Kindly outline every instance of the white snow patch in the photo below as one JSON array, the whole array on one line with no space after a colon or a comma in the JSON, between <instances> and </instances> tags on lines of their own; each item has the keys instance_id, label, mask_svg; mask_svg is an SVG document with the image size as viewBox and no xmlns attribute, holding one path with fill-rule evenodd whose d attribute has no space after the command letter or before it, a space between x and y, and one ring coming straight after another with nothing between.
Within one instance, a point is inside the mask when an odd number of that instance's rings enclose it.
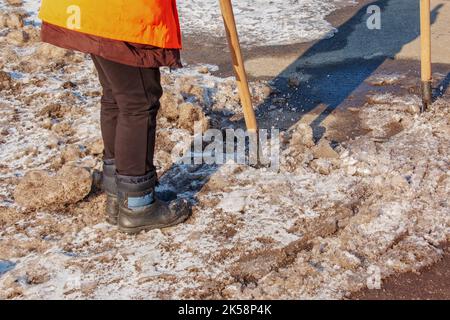
<instances>
[{"instance_id":1,"label":"white snow patch","mask_svg":"<svg viewBox=\"0 0 450 320\"><path fill-rule=\"evenodd\" d=\"M237 25L241 40L244 44L253 46L272 45L284 45L309 41L331 36L337 31L330 23L325 20L326 16L342 6L355 5L357 1L347 0L240 0L233 2ZM188 1L178 1L182 28L185 35L193 35L205 33L217 37L223 37L225 33L218 0L190 0Z\"/></svg>"}]
</instances>

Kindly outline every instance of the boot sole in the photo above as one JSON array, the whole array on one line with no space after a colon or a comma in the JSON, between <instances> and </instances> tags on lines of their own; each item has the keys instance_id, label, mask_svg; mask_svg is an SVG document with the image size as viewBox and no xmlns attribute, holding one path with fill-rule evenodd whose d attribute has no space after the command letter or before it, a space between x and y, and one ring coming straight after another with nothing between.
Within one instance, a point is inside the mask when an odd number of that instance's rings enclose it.
<instances>
[{"instance_id":1,"label":"boot sole","mask_svg":"<svg viewBox=\"0 0 450 320\"><path fill-rule=\"evenodd\" d=\"M163 229L175 226L184 222L189 218L189 215L184 215L169 224L163 225L153 225L145 226L130 228L123 227L119 225L119 230L127 234L137 234L143 231L149 231L157 229Z\"/></svg>"}]
</instances>

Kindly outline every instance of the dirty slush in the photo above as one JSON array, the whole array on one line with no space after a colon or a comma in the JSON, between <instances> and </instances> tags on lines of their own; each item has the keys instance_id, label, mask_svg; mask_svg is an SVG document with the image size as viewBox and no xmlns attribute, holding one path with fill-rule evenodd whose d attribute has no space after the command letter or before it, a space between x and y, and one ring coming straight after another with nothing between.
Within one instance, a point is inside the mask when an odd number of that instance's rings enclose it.
<instances>
[{"instance_id":1,"label":"dirty slush","mask_svg":"<svg viewBox=\"0 0 450 320\"><path fill-rule=\"evenodd\" d=\"M85 55L66 51L40 43L38 28L28 23L24 25L23 7L10 5L0 13L0 126L0 298L129 298L138 299L199 298L242 299L343 298L364 287L379 287L383 279L395 273L418 270L439 260L443 253L438 245L449 240L449 200L450 181L448 157L450 150L449 99L445 97L439 99L425 115L416 115L422 100L414 94L403 96L374 94L355 116L368 133L334 146L326 138L316 142L306 117L281 135L280 167L278 172L231 163L221 166L172 164L171 153L174 148L186 149L194 137L185 137L186 130L192 133L194 121L201 121L203 129L218 128L242 117L234 79L223 79L211 75L212 66L195 66L171 73L164 71L162 77L165 92L158 120L156 163L162 180L159 189L178 193L193 204L193 215L186 224L163 231L156 230L131 237L104 223L105 195L96 189L96 172L101 169L102 146L99 127L99 87L93 65ZM250 83L256 104L270 97L273 92L269 83L257 81ZM386 81L398 81L386 74Z\"/></svg>"}]
</instances>

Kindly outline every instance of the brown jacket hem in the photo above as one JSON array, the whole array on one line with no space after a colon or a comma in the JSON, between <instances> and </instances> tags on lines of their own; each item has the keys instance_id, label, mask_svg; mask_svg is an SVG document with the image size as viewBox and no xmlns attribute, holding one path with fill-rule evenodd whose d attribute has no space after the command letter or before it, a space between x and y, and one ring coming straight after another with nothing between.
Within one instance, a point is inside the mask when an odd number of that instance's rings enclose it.
<instances>
[{"instance_id":1,"label":"brown jacket hem","mask_svg":"<svg viewBox=\"0 0 450 320\"><path fill-rule=\"evenodd\" d=\"M141 44L132 43L109 39L78 32L43 22L41 30L41 37L42 41L65 49L74 50L99 56L105 59L130 66L146 68L157 68L165 66L172 68L182 68L180 49L167 49Z\"/></svg>"}]
</instances>

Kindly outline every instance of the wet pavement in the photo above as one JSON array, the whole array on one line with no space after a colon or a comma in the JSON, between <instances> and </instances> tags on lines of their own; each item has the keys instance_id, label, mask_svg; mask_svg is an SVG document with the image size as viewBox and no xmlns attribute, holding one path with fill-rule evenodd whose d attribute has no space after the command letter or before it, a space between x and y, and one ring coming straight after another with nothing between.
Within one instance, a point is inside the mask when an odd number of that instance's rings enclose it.
<instances>
[{"instance_id":1,"label":"wet pavement","mask_svg":"<svg viewBox=\"0 0 450 320\"><path fill-rule=\"evenodd\" d=\"M0 276L1 276L6 273L13 269L15 269L14 268L16 264L10 261L4 260L0 260Z\"/></svg>"},{"instance_id":2,"label":"wet pavement","mask_svg":"<svg viewBox=\"0 0 450 320\"><path fill-rule=\"evenodd\" d=\"M407 273L394 276L385 280L380 290L365 290L355 294L351 299L364 300L450 300L450 246L446 245L444 249L446 253L441 261L434 265L421 271L420 273Z\"/></svg>"}]
</instances>

